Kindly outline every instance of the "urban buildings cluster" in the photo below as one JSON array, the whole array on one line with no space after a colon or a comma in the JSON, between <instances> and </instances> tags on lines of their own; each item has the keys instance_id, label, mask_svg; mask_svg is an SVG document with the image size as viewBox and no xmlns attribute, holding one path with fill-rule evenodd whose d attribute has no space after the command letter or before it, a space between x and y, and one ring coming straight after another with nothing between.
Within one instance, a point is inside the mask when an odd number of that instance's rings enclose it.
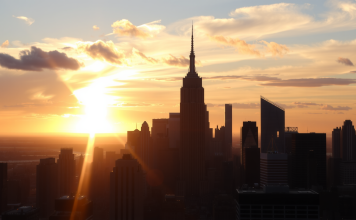
<instances>
[{"instance_id":1,"label":"urban buildings cluster","mask_svg":"<svg viewBox=\"0 0 356 220\"><path fill-rule=\"evenodd\" d=\"M225 219L356 219L356 138L355 129L350 120L346 120L343 126L332 131L332 156L327 156L326 133L299 133L297 127L285 127L285 110L277 104L261 96L261 133L259 138L257 123L253 121L244 121L240 131L240 148L232 148L232 104L225 104L225 125L215 128L214 136L209 120L209 113L204 101L204 90L201 77L196 73L193 39L192 35L189 72L183 79L180 96L180 113L170 113L168 118L153 119L151 126L146 121L141 124L141 130L127 131L127 143L120 153L107 152L104 159L104 149L95 146L91 164L84 164L83 156L76 160L71 148L63 148L56 163L54 158L41 159L37 169L36 207L20 207L7 211L8 205L7 191L14 186L7 179L7 163L0 164L0 208L3 220L10 219L80 219L140 220L145 219ZM88 166L91 175L84 180L87 191L78 192L79 179L84 166Z\"/></svg>"}]
</instances>

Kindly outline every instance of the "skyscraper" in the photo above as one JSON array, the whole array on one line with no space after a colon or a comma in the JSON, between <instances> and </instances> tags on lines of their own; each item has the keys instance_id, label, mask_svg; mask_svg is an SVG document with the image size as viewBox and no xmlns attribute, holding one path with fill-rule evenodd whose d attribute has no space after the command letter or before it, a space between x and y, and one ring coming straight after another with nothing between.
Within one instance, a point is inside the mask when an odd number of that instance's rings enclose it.
<instances>
[{"instance_id":1,"label":"skyscraper","mask_svg":"<svg viewBox=\"0 0 356 220\"><path fill-rule=\"evenodd\" d=\"M40 159L40 164L36 168L36 205L39 210L39 214L40 218L47 218L54 212L55 200L59 197L58 184L58 164L55 163L55 158L48 158L44 159Z\"/></svg>"},{"instance_id":2,"label":"skyscraper","mask_svg":"<svg viewBox=\"0 0 356 220\"><path fill-rule=\"evenodd\" d=\"M7 174L7 163L0 163L0 214L6 211L7 205L7 197L8 193L7 186L7 179L8 181Z\"/></svg>"},{"instance_id":3,"label":"skyscraper","mask_svg":"<svg viewBox=\"0 0 356 220\"><path fill-rule=\"evenodd\" d=\"M333 129L332 134L332 157L335 158L341 158L341 146L342 142L341 139L341 126L340 128L336 127L338 128Z\"/></svg>"},{"instance_id":4,"label":"skyscraper","mask_svg":"<svg viewBox=\"0 0 356 220\"><path fill-rule=\"evenodd\" d=\"M230 104L225 104L225 144L224 149L225 159L227 160L231 158L232 148L232 105Z\"/></svg>"},{"instance_id":5,"label":"skyscraper","mask_svg":"<svg viewBox=\"0 0 356 220\"><path fill-rule=\"evenodd\" d=\"M125 150L126 149L130 150L131 153L134 153L135 148L139 146L139 142L140 132L137 128L133 131L127 131L127 142L125 146Z\"/></svg>"},{"instance_id":6,"label":"skyscraper","mask_svg":"<svg viewBox=\"0 0 356 220\"><path fill-rule=\"evenodd\" d=\"M356 160L356 144L355 129L353 125L351 120L345 120L344 124L342 127L341 138L342 144L341 153L343 161L349 161Z\"/></svg>"},{"instance_id":7,"label":"skyscraper","mask_svg":"<svg viewBox=\"0 0 356 220\"><path fill-rule=\"evenodd\" d=\"M193 39L193 29L192 32L189 72L183 80L183 87L181 87L181 93L180 112L181 122L180 126L181 136L181 181L183 181L184 187L183 191L186 196L198 196L203 193L205 174L205 155L206 115L206 106L204 102L204 89L202 86L202 78L198 76L195 66L195 59Z\"/></svg>"},{"instance_id":8,"label":"skyscraper","mask_svg":"<svg viewBox=\"0 0 356 220\"><path fill-rule=\"evenodd\" d=\"M169 134L168 132L169 138L169 147L172 148L179 148L180 144L180 113L169 113L169 118L168 122L169 128Z\"/></svg>"},{"instance_id":9,"label":"skyscraper","mask_svg":"<svg viewBox=\"0 0 356 220\"><path fill-rule=\"evenodd\" d=\"M144 206L143 202L144 198L144 178L143 171L140 165L137 160L133 158L130 154L124 154L122 159L116 160L116 165L113 169L113 172L110 173L110 220L127 220L125 219L139 220L143 219L143 210Z\"/></svg>"},{"instance_id":10,"label":"skyscraper","mask_svg":"<svg viewBox=\"0 0 356 220\"><path fill-rule=\"evenodd\" d=\"M149 168L147 167L150 167L150 143L151 141L149 127L146 121L144 121L141 127L140 140L139 147L136 153L138 155L139 161L144 169L144 170Z\"/></svg>"},{"instance_id":11,"label":"skyscraper","mask_svg":"<svg viewBox=\"0 0 356 220\"><path fill-rule=\"evenodd\" d=\"M260 158L260 182L261 186L271 184L288 184L288 156L287 154L275 153L261 153Z\"/></svg>"},{"instance_id":12,"label":"skyscraper","mask_svg":"<svg viewBox=\"0 0 356 220\"><path fill-rule=\"evenodd\" d=\"M256 122L246 121L248 122L243 122L243 127L241 128L240 139L240 144L241 148L258 148L258 127L256 126Z\"/></svg>"},{"instance_id":13,"label":"skyscraper","mask_svg":"<svg viewBox=\"0 0 356 220\"><path fill-rule=\"evenodd\" d=\"M63 148L62 147L60 155L59 153L59 159L57 160L58 164L59 180L59 190L60 196L67 195L68 195L75 192L75 180L76 166L74 158L73 149L71 148Z\"/></svg>"},{"instance_id":14,"label":"skyscraper","mask_svg":"<svg viewBox=\"0 0 356 220\"><path fill-rule=\"evenodd\" d=\"M266 153L271 150L273 145L275 151L277 151L281 153L285 153L284 135L285 129L285 113L284 109L276 104L265 98L261 96L261 153Z\"/></svg>"}]
</instances>

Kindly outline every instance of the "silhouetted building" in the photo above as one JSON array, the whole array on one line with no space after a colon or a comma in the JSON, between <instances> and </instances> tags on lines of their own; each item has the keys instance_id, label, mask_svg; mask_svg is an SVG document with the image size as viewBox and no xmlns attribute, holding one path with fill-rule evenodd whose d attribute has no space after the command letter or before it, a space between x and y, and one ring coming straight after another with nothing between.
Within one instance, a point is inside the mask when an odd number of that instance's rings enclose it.
<instances>
[{"instance_id":1,"label":"silhouetted building","mask_svg":"<svg viewBox=\"0 0 356 220\"><path fill-rule=\"evenodd\" d=\"M238 217L238 210L237 203L233 196L225 194L221 194L216 196L214 201L213 208L213 220L236 220Z\"/></svg>"},{"instance_id":2,"label":"silhouetted building","mask_svg":"<svg viewBox=\"0 0 356 220\"><path fill-rule=\"evenodd\" d=\"M284 135L285 131L285 112L283 108L269 100L261 96L261 153L266 153L269 151L277 151L280 153L285 153L285 139ZM274 147L274 150L271 148Z\"/></svg>"},{"instance_id":3,"label":"silhouetted building","mask_svg":"<svg viewBox=\"0 0 356 220\"><path fill-rule=\"evenodd\" d=\"M169 147L172 148L179 148L180 146L180 113L169 113L169 121L168 119L169 130L168 134L169 138Z\"/></svg>"},{"instance_id":4,"label":"silhouetted building","mask_svg":"<svg viewBox=\"0 0 356 220\"><path fill-rule=\"evenodd\" d=\"M260 148L243 148L242 151L242 162L243 160L242 167L243 171L242 178L242 184L246 184L251 187L255 185L255 183L259 184L260 182Z\"/></svg>"},{"instance_id":5,"label":"silhouetted building","mask_svg":"<svg viewBox=\"0 0 356 220\"><path fill-rule=\"evenodd\" d=\"M342 143L341 138L341 126L340 128L336 127L338 128L333 129L332 134L332 157L335 158L341 158L341 147Z\"/></svg>"},{"instance_id":6,"label":"silhouetted building","mask_svg":"<svg viewBox=\"0 0 356 220\"><path fill-rule=\"evenodd\" d=\"M308 190L289 190L288 185L268 185L263 187L263 189L242 190L238 189L236 195L236 200L238 204L237 217L238 220L267 219L296 219L300 220L305 219L319 219L319 194L314 191Z\"/></svg>"},{"instance_id":7,"label":"silhouetted building","mask_svg":"<svg viewBox=\"0 0 356 220\"><path fill-rule=\"evenodd\" d=\"M343 127L342 125L341 138L342 144L341 153L343 161L349 161L356 160L356 142L355 129L353 125L351 120L345 120Z\"/></svg>"},{"instance_id":8,"label":"silhouetted building","mask_svg":"<svg viewBox=\"0 0 356 220\"><path fill-rule=\"evenodd\" d=\"M91 198L93 205L93 216L94 220L98 220L102 218L105 212L104 200L105 190L109 190L106 188L110 185L108 183L109 179L109 176L106 178L105 174L109 175L110 174L103 171L105 171L104 166L104 152L103 148L95 147L94 146L93 156L91 182L91 193L89 198Z\"/></svg>"},{"instance_id":9,"label":"silhouetted building","mask_svg":"<svg viewBox=\"0 0 356 220\"><path fill-rule=\"evenodd\" d=\"M260 184L261 186L271 184L288 184L288 155L286 154L282 154L270 152L268 153L261 153L260 158Z\"/></svg>"},{"instance_id":10,"label":"silhouetted building","mask_svg":"<svg viewBox=\"0 0 356 220\"><path fill-rule=\"evenodd\" d=\"M160 217L161 220L185 220L185 214L184 216L185 206L183 201L182 201L173 194L166 194L165 196L165 200L162 204L161 208L159 209L161 210Z\"/></svg>"},{"instance_id":11,"label":"silhouetted building","mask_svg":"<svg viewBox=\"0 0 356 220\"><path fill-rule=\"evenodd\" d=\"M57 161L58 165L59 179L59 190L60 196L64 195L68 195L75 192L75 184L76 164L74 158L73 149L71 148L62 148Z\"/></svg>"},{"instance_id":12,"label":"silhouetted building","mask_svg":"<svg viewBox=\"0 0 356 220\"><path fill-rule=\"evenodd\" d=\"M185 78L183 78L183 87L181 87L180 117L181 121L180 123L181 139L181 164L181 180L178 187L180 192L189 197L192 196L198 196L204 194L207 188L207 184L205 180L205 157L206 115L206 106L204 102L204 89L202 86L202 78L198 76L195 66L195 57L193 43L193 32L192 34L192 40L190 58L190 64L189 71Z\"/></svg>"},{"instance_id":13,"label":"silhouetted building","mask_svg":"<svg viewBox=\"0 0 356 220\"><path fill-rule=\"evenodd\" d=\"M38 220L39 218L39 209L31 206L23 206L17 209L5 212L1 217L2 217L2 220Z\"/></svg>"},{"instance_id":14,"label":"silhouetted building","mask_svg":"<svg viewBox=\"0 0 356 220\"><path fill-rule=\"evenodd\" d=\"M125 219L139 220L143 219L143 211L144 203L143 205L144 195L144 175L141 166L135 158L134 160L130 154L125 154L122 159L116 160L116 165L113 169L113 172L110 173L110 219L113 220L127 220Z\"/></svg>"},{"instance_id":15,"label":"silhouetted building","mask_svg":"<svg viewBox=\"0 0 356 220\"><path fill-rule=\"evenodd\" d=\"M148 170L148 166L149 168L151 163L150 152L150 145L151 141L149 127L146 121L144 121L141 127L140 140L139 147L136 151L136 153L138 157L138 159L144 170Z\"/></svg>"},{"instance_id":16,"label":"silhouetted building","mask_svg":"<svg viewBox=\"0 0 356 220\"><path fill-rule=\"evenodd\" d=\"M256 122L247 121L248 122L244 121L246 122L243 122L243 127L241 128L240 139L240 143L241 149L244 148L258 148L258 127L256 126Z\"/></svg>"},{"instance_id":17,"label":"silhouetted building","mask_svg":"<svg viewBox=\"0 0 356 220\"><path fill-rule=\"evenodd\" d=\"M356 185L356 161L343 161L340 163L340 167L341 181L342 185Z\"/></svg>"},{"instance_id":18,"label":"silhouetted building","mask_svg":"<svg viewBox=\"0 0 356 220\"><path fill-rule=\"evenodd\" d=\"M234 166L233 161L224 161L222 164L222 182L224 191L230 195L234 195L233 194L236 188L234 174Z\"/></svg>"},{"instance_id":19,"label":"silhouetted building","mask_svg":"<svg viewBox=\"0 0 356 220\"><path fill-rule=\"evenodd\" d=\"M225 160L229 160L231 158L232 150L232 105L230 104L225 104L225 145L223 151L225 156Z\"/></svg>"},{"instance_id":20,"label":"silhouetted building","mask_svg":"<svg viewBox=\"0 0 356 220\"><path fill-rule=\"evenodd\" d=\"M89 200L84 196L74 197L76 196L63 196L55 200L55 211L49 218L49 220L83 220L92 219L93 207L92 202Z\"/></svg>"},{"instance_id":21,"label":"silhouetted building","mask_svg":"<svg viewBox=\"0 0 356 220\"><path fill-rule=\"evenodd\" d=\"M7 204L8 200L7 199L8 195L7 180L8 182L7 173L7 163L0 163L0 215L5 211L6 211Z\"/></svg>"},{"instance_id":22,"label":"silhouetted building","mask_svg":"<svg viewBox=\"0 0 356 220\"><path fill-rule=\"evenodd\" d=\"M135 150L139 145L140 137L140 132L137 128L133 131L127 131L127 142L125 146L125 149L129 149L131 154L134 154Z\"/></svg>"},{"instance_id":23,"label":"silhouetted building","mask_svg":"<svg viewBox=\"0 0 356 220\"><path fill-rule=\"evenodd\" d=\"M39 218L48 218L54 211L54 205L55 199L59 197L58 178L58 164L55 163L55 158L48 158L44 159L40 159L40 164L36 168L36 207L39 208Z\"/></svg>"},{"instance_id":24,"label":"silhouetted building","mask_svg":"<svg viewBox=\"0 0 356 220\"><path fill-rule=\"evenodd\" d=\"M292 134L297 133L298 133L298 127L286 127L285 130L285 152L286 154L290 154L291 153L292 145Z\"/></svg>"},{"instance_id":25,"label":"silhouetted building","mask_svg":"<svg viewBox=\"0 0 356 220\"><path fill-rule=\"evenodd\" d=\"M326 133L293 133L291 139L292 143L291 154L288 160L289 160L290 177L289 181L292 188L307 188L313 183L323 187L326 189Z\"/></svg>"}]
</instances>

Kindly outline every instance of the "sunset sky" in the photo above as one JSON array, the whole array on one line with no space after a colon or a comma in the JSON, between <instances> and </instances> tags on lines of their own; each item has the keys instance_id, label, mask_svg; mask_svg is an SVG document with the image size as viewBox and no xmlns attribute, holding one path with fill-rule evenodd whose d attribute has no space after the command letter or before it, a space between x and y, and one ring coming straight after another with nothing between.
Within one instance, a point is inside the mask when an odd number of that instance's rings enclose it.
<instances>
[{"instance_id":1,"label":"sunset sky","mask_svg":"<svg viewBox=\"0 0 356 220\"><path fill-rule=\"evenodd\" d=\"M188 0L174 1L168 0L132 1L59 1L13 0L0 3L0 134L49 133L76 132L123 133L146 121L152 126L152 118L167 118L170 112L179 112L180 92L183 77L188 73L192 21L194 25L194 42L198 74L202 77L205 90L205 102L210 113L210 127L224 126L224 103L233 103L233 133L238 134L243 121L256 121L260 128L260 95L283 106L286 112L286 126L298 127L300 132L321 132L330 134L333 128L341 126L344 120L350 119L356 122L356 7L356 1L338 1L304 0L283 2L266 0L235 1L229 0Z\"/></svg>"}]
</instances>

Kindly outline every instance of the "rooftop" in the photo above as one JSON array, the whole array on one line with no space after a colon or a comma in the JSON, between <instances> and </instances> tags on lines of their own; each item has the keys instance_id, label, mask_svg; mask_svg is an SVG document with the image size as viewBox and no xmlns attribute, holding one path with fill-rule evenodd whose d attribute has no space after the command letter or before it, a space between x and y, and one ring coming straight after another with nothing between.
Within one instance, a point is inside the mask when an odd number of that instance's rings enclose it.
<instances>
[{"instance_id":1,"label":"rooftop","mask_svg":"<svg viewBox=\"0 0 356 220\"><path fill-rule=\"evenodd\" d=\"M33 213L38 212L38 209L31 206L23 206L15 210L7 211L7 212L3 214L5 215L29 215Z\"/></svg>"}]
</instances>

